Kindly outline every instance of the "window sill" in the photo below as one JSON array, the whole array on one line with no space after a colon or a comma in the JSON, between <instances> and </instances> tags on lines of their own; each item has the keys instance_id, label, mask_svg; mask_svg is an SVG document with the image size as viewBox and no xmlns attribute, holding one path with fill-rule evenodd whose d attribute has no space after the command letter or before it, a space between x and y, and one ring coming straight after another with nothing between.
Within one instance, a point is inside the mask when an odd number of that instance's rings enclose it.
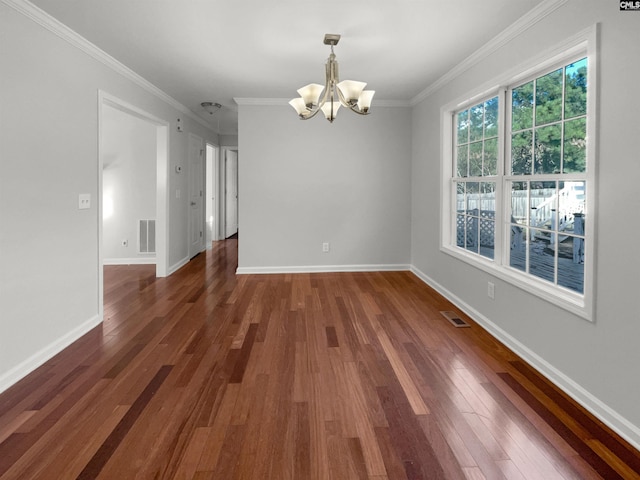
<instances>
[{"instance_id":1,"label":"window sill","mask_svg":"<svg viewBox=\"0 0 640 480\"><path fill-rule=\"evenodd\" d=\"M506 282L525 291L574 314L590 322L594 321L590 304L586 300L586 295L581 295L562 288L554 286L545 281L521 274L516 270L497 263L493 260L471 254L457 247L441 246L440 251Z\"/></svg>"}]
</instances>

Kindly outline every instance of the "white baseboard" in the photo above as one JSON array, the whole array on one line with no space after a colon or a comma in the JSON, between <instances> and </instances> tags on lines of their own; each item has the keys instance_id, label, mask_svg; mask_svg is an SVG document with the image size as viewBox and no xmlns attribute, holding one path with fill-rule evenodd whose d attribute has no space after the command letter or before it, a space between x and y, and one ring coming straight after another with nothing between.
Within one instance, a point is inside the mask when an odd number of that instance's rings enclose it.
<instances>
[{"instance_id":1,"label":"white baseboard","mask_svg":"<svg viewBox=\"0 0 640 480\"><path fill-rule=\"evenodd\" d=\"M107 258L103 259L103 265L129 265L156 264L156 256L152 257L144 257L122 258Z\"/></svg>"},{"instance_id":2,"label":"white baseboard","mask_svg":"<svg viewBox=\"0 0 640 480\"><path fill-rule=\"evenodd\" d=\"M546 378L554 384L627 441L635 448L640 450L640 428L632 423L548 362L461 299L418 269L412 266L410 270L424 282L450 301L497 339L508 347Z\"/></svg>"},{"instance_id":3,"label":"white baseboard","mask_svg":"<svg viewBox=\"0 0 640 480\"><path fill-rule=\"evenodd\" d=\"M172 274L181 268L189 262L189 259L190 258L186 257L184 258L168 268L167 276L171 275Z\"/></svg>"},{"instance_id":4,"label":"white baseboard","mask_svg":"<svg viewBox=\"0 0 640 480\"><path fill-rule=\"evenodd\" d=\"M294 273L315 273L338 272L364 272L387 271L407 271L411 269L411 266L407 264L383 264L381 265L327 265L305 266L287 266L257 267L238 267L235 273L240 275L245 274L271 274Z\"/></svg>"},{"instance_id":5,"label":"white baseboard","mask_svg":"<svg viewBox=\"0 0 640 480\"><path fill-rule=\"evenodd\" d=\"M75 328L31 356L5 373L0 375L0 393L4 391L23 378L74 342L102 322L100 315L96 315Z\"/></svg>"}]
</instances>

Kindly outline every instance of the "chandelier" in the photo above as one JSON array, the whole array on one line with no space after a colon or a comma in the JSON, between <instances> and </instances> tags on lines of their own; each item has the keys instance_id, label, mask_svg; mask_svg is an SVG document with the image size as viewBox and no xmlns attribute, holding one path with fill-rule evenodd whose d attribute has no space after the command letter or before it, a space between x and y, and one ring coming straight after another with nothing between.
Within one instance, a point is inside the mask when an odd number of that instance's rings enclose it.
<instances>
[{"instance_id":1,"label":"chandelier","mask_svg":"<svg viewBox=\"0 0 640 480\"><path fill-rule=\"evenodd\" d=\"M368 115L375 90L364 90L366 83L357 81L347 80L339 82L338 64L333 49L340 39L340 34L325 34L324 44L331 46L331 53L327 60L325 85L315 84L309 84L296 91L301 95L288 103L297 111L300 119L305 120L312 118L321 110L329 122L333 122L341 105L360 115Z\"/></svg>"}]
</instances>

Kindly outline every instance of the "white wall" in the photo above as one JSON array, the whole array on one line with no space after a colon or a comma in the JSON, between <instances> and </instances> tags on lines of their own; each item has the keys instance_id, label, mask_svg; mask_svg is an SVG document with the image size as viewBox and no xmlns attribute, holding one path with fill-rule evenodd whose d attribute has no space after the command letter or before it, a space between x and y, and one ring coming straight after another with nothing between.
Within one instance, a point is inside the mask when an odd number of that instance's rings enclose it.
<instances>
[{"instance_id":1,"label":"white wall","mask_svg":"<svg viewBox=\"0 0 640 480\"><path fill-rule=\"evenodd\" d=\"M102 128L103 186L103 258L105 263L154 263L156 254L138 253L138 220L143 219L156 219L156 163L157 159L156 136L157 126L105 104L102 109ZM127 246L123 245L123 240L127 240Z\"/></svg>"},{"instance_id":2,"label":"white wall","mask_svg":"<svg viewBox=\"0 0 640 480\"><path fill-rule=\"evenodd\" d=\"M220 135L220 145L223 146L229 146L234 147L238 145L238 135Z\"/></svg>"},{"instance_id":3,"label":"white wall","mask_svg":"<svg viewBox=\"0 0 640 480\"><path fill-rule=\"evenodd\" d=\"M637 117L640 106L636 79L640 77L640 32L637 13L619 12L617 2L570 0L561 8L432 94L414 108L412 126L413 136L412 193L412 264L440 289L454 298L479 320L517 349L547 374L638 446L640 442L640 382L637 371L640 360L640 317L637 306L640 258L636 253L636 243L640 235L638 183L640 178L637 140L640 136L640 123ZM597 22L601 24L599 96L600 120L598 136L597 175L598 179L596 243L596 322L590 323L439 251L440 161L440 108L466 93ZM495 300L490 300L486 294L488 280L495 282Z\"/></svg>"},{"instance_id":4,"label":"white wall","mask_svg":"<svg viewBox=\"0 0 640 480\"><path fill-rule=\"evenodd\" d=\"M166 101L152 89L111 68L88 53L91 49L83 51L61 37L5 4L0 2L0 164L2 171L0 178L0 392L57 352L99 321L98 217L98 91L103 90L171 124L169 143L169 265L180 265L187 257L187 172L175 174L175 166L179 164L186 168L187 132L192 131L212 143L218 143L217 135L193 120L173 103ZM91 193L91 209L78 210L79 193ZM43 22L49 24L45 16L31 6L17 2ZM177 133L175 126L178 117L183 119L185 133ZM186 193L179 199L175 196L176 188Z\"/></svg>"},{"instance_id":5,"label":"white wall","mask_svg":"<svg viewBox=\"0 0 640 480\"><path fill-rule=\"evenodd\" d=\"M410 255L410 108L374 108L371 115L363 117L342 109L333 125L319 116L307 121L300 121L292 108L285 104L281 106L239 105L239 272L285 270L344 269L372 266L381 267L408 266ZM330 242L330 253L322 253L322 242Z\"/></svg>"}]
</instances>

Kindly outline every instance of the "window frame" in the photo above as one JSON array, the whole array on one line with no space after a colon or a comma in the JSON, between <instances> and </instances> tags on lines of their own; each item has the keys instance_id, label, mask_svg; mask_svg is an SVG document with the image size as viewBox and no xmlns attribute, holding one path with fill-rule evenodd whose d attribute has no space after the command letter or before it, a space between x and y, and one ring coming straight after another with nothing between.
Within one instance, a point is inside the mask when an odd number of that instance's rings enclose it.
<instances>
[{"instance_id":1,"label":"window frame","mask_svg":"<svg viewBox=\"0 0 640 480\"><path fill-rule=\"evenodd\" d=\"M594 321L595 289L595 228L597 217L595 202L597 195L596 175L597 131L598 116L597 105L597 83L598 59L596 54L598 37L598 25L593 25L554 47L475 90L471 94L444 105L441 109L441 226L440 251L456 258L564 309L590 321ZM573 62L587 56L587 134L586 172L551 174L512 175L506 162L510 159L511 137L511 100L508 95L512 89ZM581 294L513 268L509 265L510 218L506 218L511 210L511 181L542 181L546 180L569 181L569 177L585 182L586 195L585 208L587 219L584 232L585 244L584 288ZM485 177L456 177L455 164L457 125L457 113L497 95L499 104L498 117L498 155L497 176ZM495 243L493 259L471 252L457 246L456 215L456 180L462 178L466 181L496 181Z\"/></svg>"},{"instance_id":2,"label":"window frame","mask_svg":"<svg viewBox=\"0 0 640 480\"><path fill-rule=\"evenodd\" d=\"M499 95L495 94L480 99L462 108L455 111L452 116L453 146L451 186L453 198L452 201L456 209L456 221L452 223L452 238L456 238L457 245L457 184L464 184L466 189L466 185L476 183L479 185L483 183L490 183L494 185L494 195L495 209L493 222L494 224L494 255L490 258L485 256L478 252L477 255L483 256L492 261L495 257L496 245L500 240L498 217L499 205L501 205L501 199L499 182L502 174L502 154L500 150L503 146L500 141L502 135L500 122L497 126L497 131L495 136L498 148L496 154L496 169L495 174L483 175L484 159L483 160L480 175L457 176L456 173L458 147L457 136L457 117L460 112L464 110L469 110L480 103L486 104L486 102L494 98L498 98L498 107L497 114L499 119L500 115L501 101ZM483 158L484 156L484 147L487 140L494 138L494 136L486 137L484 131L480 140L483 145ZM481 235L482 209L478 213L478 230L479 238ZM469 137L465 143L469 151L470 145L479 141L471 141ZM470 167L470 156L467 156L467 173L469 173ZM469 217L466 211L463 217ZM467 252L468 248L463 247ZM465 195L465 205L467 200ZM467 235L465 232L465 242ZM480 250L479 244L477 249Z\"/></svg>"}]
</instances>

